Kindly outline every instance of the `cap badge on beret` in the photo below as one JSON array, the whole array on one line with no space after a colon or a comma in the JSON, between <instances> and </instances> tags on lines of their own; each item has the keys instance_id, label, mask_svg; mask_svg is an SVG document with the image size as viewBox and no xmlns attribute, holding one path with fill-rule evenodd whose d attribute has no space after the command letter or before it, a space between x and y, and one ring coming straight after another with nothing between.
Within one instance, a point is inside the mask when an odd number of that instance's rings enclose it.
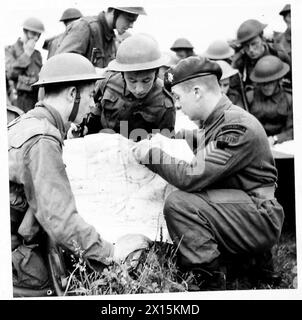
<instances>
[{"instance_id":1,"label":"cap badge on beret","mask_svg":"<svg viewBox=\"0 0 302 320\"><path fill-rule=\"evenodd\" d=\"M174 78L173 74L169 72L168 71L167 77L169 82L172 83Z\"/></svg>"}]
</instances>

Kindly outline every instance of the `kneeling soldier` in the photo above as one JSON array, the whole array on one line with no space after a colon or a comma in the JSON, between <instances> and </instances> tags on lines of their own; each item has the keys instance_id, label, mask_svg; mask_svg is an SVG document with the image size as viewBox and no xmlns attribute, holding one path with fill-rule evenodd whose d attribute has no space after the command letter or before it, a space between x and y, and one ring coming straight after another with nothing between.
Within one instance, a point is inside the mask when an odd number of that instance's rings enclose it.
<instances>
[{"instance_id":1,"label":"kneeling soldier","mask_svg":"<svg viewBox=\"0 0 302 320\"><path fill-rule=\"evenodd\" d=\"M203 271L210 276L205 278L203 284L213 289L225 287L225 278L220 268L221 264L220 258L222 253L234 255L256 255L269 251L278 240L280 235L284 217L283 209L274 197L277 173L267 137L261 124L256 118L241 108L234 105L221 91L219 84L222 72L218 64L205 58L190 57L179 62L175 67L168 70L165 75L165 88L170 88L175 98L176 107L181 107L184 113L192 120L199 120L204 124L197 136L199 146L194 150L195 158L189 163L172 158L159 148L151 148L150 140L141 141L134 148L134 156L154 172L179 189L171 193L165 201L164 213L170 235L174 243L178 246L179 264L187 270ZM156 163L152 163L152 159L156 159Z\"/></svg>"}]
</instances>

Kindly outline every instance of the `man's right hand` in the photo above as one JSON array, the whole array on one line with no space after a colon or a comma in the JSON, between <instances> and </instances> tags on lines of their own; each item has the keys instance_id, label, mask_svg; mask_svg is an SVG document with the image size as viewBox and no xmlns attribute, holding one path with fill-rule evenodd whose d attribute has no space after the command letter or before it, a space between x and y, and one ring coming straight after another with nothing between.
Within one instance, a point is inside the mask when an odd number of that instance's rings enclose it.
<instances>
[{"instance_id":1,"label":"man's right hand","mask_svg":"<svg viewBox=\"0 0 302 320\"><path fill-rule=\"evenodd\" d=\"M24 52L29 56L31 56L33 53L34 52L37 41L36 39L30 39L25 43L24 44Z\"/></svg>"}]
</instances>

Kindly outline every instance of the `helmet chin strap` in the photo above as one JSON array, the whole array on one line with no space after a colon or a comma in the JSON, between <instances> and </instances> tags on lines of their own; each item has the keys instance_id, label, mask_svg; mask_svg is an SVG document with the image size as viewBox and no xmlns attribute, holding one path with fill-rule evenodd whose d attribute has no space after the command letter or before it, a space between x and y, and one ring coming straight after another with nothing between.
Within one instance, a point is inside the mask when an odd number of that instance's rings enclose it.
<instances>
[{"instance_id":1,"label":"helmet chin strap","mask_svg":"<svg viewBox=\"0 0 302 320\"><path fill-rule=\"evenodd\" d=\"M80 92L78 88L76 88L76 96L73 106L73 108L68 119L68 121L73 122L75 120L78 113L80 101L81 99Z\"/></svg>"}]
</instances>

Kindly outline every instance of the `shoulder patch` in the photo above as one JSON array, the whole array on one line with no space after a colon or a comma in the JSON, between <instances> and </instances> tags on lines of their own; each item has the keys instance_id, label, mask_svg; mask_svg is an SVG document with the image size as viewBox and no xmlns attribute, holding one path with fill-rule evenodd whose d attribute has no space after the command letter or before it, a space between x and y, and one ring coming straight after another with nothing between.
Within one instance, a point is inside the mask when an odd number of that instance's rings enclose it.
<instances>
[{"instance_id":1,"label":"shoulder patch","mask_svg":"<svg viewBox=\"0 0 302 320\"><path fill-rule=\"evenodd\" d=\"M233 131L235 131L245 133L246 131L246 127L242 125L238 124L230 124L226 125L225 124L222 128L221 126L220 132Z\"/></svg>"}]
</instances>

